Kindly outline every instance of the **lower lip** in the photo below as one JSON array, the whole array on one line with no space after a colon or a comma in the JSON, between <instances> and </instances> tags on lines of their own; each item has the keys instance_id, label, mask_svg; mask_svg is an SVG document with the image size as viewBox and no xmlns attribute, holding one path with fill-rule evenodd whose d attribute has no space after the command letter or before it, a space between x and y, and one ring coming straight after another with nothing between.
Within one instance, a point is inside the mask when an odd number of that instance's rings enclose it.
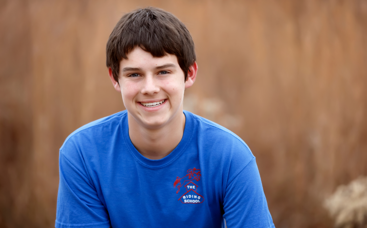
<instances>
[{"instance_id":1,"label":"lower lip","mask_svg":"<svg viewBox=\"0 0 367 228\"><path fill-rule=\"evenodd\" d=\"M164 102L162 104L152 107L143 106L141 103L138 103L140 106L144 108L144 110L149 111L155 111L161 108L167 101L168 100L164 100Z\"/></svg>"}]
</instances>

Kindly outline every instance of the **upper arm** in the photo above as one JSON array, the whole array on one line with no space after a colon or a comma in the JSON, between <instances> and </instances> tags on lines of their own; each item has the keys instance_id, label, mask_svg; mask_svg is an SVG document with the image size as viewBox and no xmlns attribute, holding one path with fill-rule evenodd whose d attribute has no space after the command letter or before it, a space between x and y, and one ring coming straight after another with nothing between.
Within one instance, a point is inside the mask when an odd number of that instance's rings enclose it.
<instances>
[{"instance_id":1,"label":"upper arm","mask_svg":"<svg viewBox=\"0 0 367 228\"><path fill-rule=\"evenodd\" d=\"M226 222L228 228L241 227L241 228L246 227L269 228L274 226L268 207L261 181L259 172L256 163L255 158L253 158L246 166L232 177L229 180L227 185L223 203L224 215Z\"/></svg>"},{"instance_id":2,"label":"upper arm","mask_svg":"<svg viewBox=\"0 0 367 228\"><path fill-rule=\"evenodd\" d=\"M99 198L92 181L85 166L83 157L81 157L76 148L70 146L65 148L67 151L60 150L59 165L59 186L57 202L57 209L55 226L58 228L69 227L72 225L77 225L90 228L106 228L110 226L108 213L105 207Z\"/></svg>"}]
</instances>

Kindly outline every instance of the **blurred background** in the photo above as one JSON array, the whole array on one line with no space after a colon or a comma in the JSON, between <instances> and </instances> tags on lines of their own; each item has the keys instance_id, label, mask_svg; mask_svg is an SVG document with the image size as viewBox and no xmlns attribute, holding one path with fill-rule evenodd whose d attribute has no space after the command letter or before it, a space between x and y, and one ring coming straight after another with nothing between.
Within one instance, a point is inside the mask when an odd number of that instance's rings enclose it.
<instances>
[{"instance_id":1,"label":"blurred background","mask_svg":"<svg viewBox=\"0 0 367 228\"><path fill-rule=\"evenodd\" d=\"M269 206L276 228L320 228L333 227L334 222L323 203L337 188L367 174L367 1L363 0L195 0L118 0L93 1L89 0L45 1L0 0L0 227L9 228L27 227L36 228L53 227L55 218L58 183L58 150L67 136L77 128L91 121L114 113L124 109L120 95L112 87L105 64L105 46L110 32L123 14L139 7L155 6L173 13L189 28L195 42L199 72L195 85L186 91L185 108L225 126L240 136L250 147L256 156Z\"/></svg>"}]
</instances>

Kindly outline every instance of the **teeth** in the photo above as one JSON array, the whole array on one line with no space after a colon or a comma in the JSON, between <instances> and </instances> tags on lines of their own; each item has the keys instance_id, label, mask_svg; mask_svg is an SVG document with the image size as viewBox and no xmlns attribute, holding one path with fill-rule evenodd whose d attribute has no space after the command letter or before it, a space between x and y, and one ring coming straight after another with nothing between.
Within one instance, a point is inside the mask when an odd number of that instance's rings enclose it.
<instances>
[{"instance_id":1,"label":"teeth","mask_svg":"<svg viewBox=\"0 0 367 228\"><path fill-rule=\"evenodd\" d=\"M159 105L163 103L165 101L163 100L159 102L145 103L141 103L143 106L148 107L154 107Z\"/></svg>"}]
</instances>

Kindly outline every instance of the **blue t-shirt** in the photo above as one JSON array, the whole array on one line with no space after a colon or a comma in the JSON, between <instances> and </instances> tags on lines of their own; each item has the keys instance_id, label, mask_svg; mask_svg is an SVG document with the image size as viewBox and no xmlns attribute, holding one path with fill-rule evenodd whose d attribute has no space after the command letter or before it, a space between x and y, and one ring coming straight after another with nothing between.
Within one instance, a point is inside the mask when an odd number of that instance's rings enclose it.
<instances>
[{"instance_id":1,"label":"blue t-shirt","mask_svg":"<svg viewBox=\"0 0 367 228\"><path fill-rule=\"evenodd\" d=\"M222 227L224 217L228 227L233 228L237 227L266 228L274 227L262 186L255 158L248 147L238 136L226 129L208 120L185 111L186 121L183 137L177 147L167 156L158 160L147 159L136 150L129 137L128 116L126 110L90 123L77 130L68 137L60 149L59 167L60 179L57 206L57 213L55 227L60 228L73 227L104 228L112 227L116 228L165 227L186 228L190 227L209 228Z\"/></svg>"}]
</instances>

